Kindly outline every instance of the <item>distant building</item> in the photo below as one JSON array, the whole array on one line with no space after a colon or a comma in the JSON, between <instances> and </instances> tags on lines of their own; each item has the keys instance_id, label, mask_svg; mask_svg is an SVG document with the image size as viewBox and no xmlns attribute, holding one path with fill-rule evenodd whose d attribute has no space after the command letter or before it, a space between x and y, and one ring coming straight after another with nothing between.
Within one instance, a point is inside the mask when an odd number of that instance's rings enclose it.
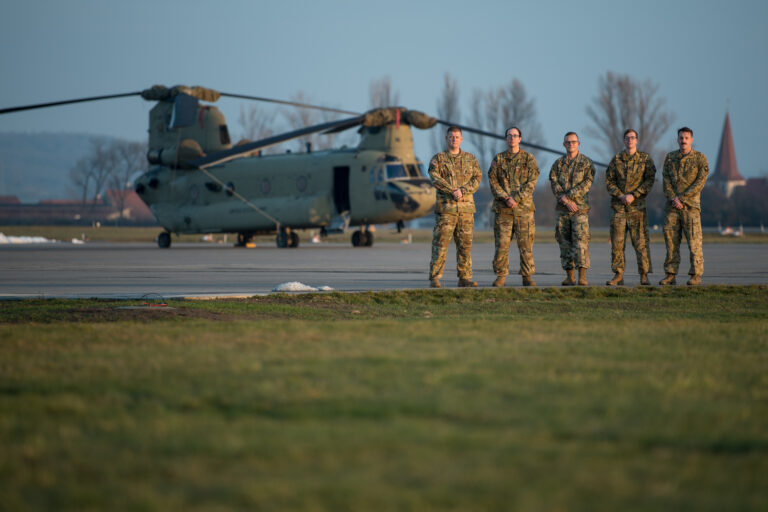
<instances>
[{"instance_id":1,"label":"distant building","mask_svg":"<svg viewBox=\"0 0 768 512\"><path fill-rule=\"evenodd\" d=\"M123 190L107 190L106 195L107 201L100 200L82 202L78 200L45 200L32 204L22 204L16 196L0 196L0 224L11 225L32 225L36 224L49 225L71 224L88 225L98 222L103 224L108 223L120 223L126 225L155 225L156 221L147 206L131 188Z\"/></svg>"},{"instance_id":2,"label":"distant building","mask_svg":"<svg viewBox=\"0 0 768 512\"><path fill-rule=\"evenodd\" d=\"M709 185L719 187L729 199L732 194L734 188L744 186L748 183L739 172L736 157L729 115L726 111L726 114L714 173L709 180Z\"/></svg>"}]
</instances>

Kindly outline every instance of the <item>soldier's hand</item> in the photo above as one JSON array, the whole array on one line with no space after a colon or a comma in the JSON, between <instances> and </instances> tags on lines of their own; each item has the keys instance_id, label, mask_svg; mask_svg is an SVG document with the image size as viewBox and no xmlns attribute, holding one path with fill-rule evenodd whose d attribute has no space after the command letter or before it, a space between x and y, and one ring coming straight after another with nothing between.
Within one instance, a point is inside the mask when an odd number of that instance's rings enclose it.
<instances>
[{"instance_id":1,"label":"soldier's hand","mask_svg":"<svg viewBox=\"0 0 768 512\"><path fill-rule=\"evenodd\" d=\"M458 188L453 191L453 196L456 201L461 200L463 196L461 189Z\"/></svg>"},{"instance_id":2,"label":"soldier's hand","mask_svg":"<svg viewBox=\"0 0 768 512\"><path fill-rule=\"evenodd\" d=\"M682 209L683 209L683 205L679 198L678 197L674 197L671 202L674 207L679 210Z\"/></svg>"},{"instance_id":3,"label":"soldier's hand","mask_svg":"<svg viewBox=\"0 0 768 512\"><path fill-rule=\"evenodd\" d=\"M518 202L516 201L511 197L509 197L508 199L507 197L506 203L507 207L514 209L515 208L518 206Z\"/></svg>"},{"instance_id":4,"label":"soldier's hand","mask_svg":"<svg viewBox=\"0 0 768 512\"><path fill-rule=\"evenodd\" d=\"M578 211L578 207L574 201L568 200L567 204L566 205L569 211L569 212L574 213Z\"/></svg>"},{"instance_id":5,"label":"soldier's hand","mask_svg":"<svg viewBox=\"0 0 768 512\"><path fill-rule=\"evenodd\" d=\"M628 194L624 196L625 203L626 205L630 205L635 199L633 195L632 194Z\"/></svg>"}]
</instances>

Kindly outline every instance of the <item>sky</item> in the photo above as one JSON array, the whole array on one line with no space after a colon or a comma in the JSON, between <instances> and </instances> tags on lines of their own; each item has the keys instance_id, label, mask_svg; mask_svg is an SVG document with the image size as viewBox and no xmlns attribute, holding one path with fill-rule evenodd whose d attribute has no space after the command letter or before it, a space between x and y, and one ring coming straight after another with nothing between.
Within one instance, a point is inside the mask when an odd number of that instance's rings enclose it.
<instances>
[{"instance_id":1,"label":"sky","mask_svg":"<svg viewBox=\"0 0 768 512\"><path fill-rule=\"evenodd\" d=\"M745 0L722 1L648 0L644 2L616 0L548 1L358 1L334 0L316 1L83 0L7 0L0 18L0 108L73 98L137 91L159 84L202 85L225 92L288 99L301 90L314 103L356 111L368 110L370 81L389 76L403 106L434 115L446 71L457 80L466 125L472 90L487 90L520 79L535 102L545 144L560 150L564 132L572 130L581 133L583 154L607 162L600 144L583 133L590 123L584 108L596 96L599 77L609 71L656 83L676 121L659 146L675 150L676 129L685 124L694 130L694 148L707 154L713 171L726 110L730 113L739 170L745 177L768 175L768 162L760 155L767 132L768 50L768 2ZM0 116L0 132L62 132L106 135L135 140L145 140L151 103L135 97ZM240 131L236 121L243 101L223 98L218 103L235 139ZM433 152L427 134L416 136L416 154L426 162Z\"/></svg>"}]
</instances>

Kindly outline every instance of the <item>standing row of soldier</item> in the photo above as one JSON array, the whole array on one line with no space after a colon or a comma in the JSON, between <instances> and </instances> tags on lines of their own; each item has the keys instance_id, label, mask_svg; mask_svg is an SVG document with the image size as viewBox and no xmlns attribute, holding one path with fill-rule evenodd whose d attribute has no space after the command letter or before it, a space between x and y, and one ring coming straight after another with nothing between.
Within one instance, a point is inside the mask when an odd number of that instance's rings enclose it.
<instances>
[{"instance_id":1,"label":"standing row of soldier","mask_svg":"<svg viewBox=\"0 0 768 512\"><path fill-rule=\"evenodd\" d=\"M447 150L435 155L430 161L429 170L437 195L429 279L432 287L440 287L448 246L453 237L457 252L457 271L460 287L474 287L471 256L475 208L473 196L480 186L482 172L474 155L461 150L462 134L460 127L452 126L446 132ZM523 286L534 286L535 267L532 250L535 236L533 193L539 176L538 166L534 155L521 149L522 131L517 127L509 127L504 134L509 148L493 157L488 176L493 197L495 252L492 268L497 276L492 286L504 287L509 265L508 253L512 238L516 238L520 256L520 272ZM610 286L623 285L625 237L628 231L636 253L641 285L650 285L648 274L652 272L648 223L645 199L655 180L656 168L650 156L638 150L638 133L629 128L624 134L625 149L613 157L606 172L606 185L611 198L610 236L612 252L611 265L614 277L605 283ZM664 233L666 247L665 274L659 285L674 285L679 266L681 235L685 234L690 250L689 286L702 284L703 264L700 195L709 173L706 156L692 148L693 131L685 126L677 131L679 150L666 154L663 170L663 188L666 199ZM566 273L563 286L587 285L587 271L590 267L589 246L589 192L595 176L595 167L591 160L579 152L580 141L576 132L567 132L562 141L567 154L554 162L549 177L556 204L555 237L559 245L561 264Z\"/></svg>"}]
</instances>

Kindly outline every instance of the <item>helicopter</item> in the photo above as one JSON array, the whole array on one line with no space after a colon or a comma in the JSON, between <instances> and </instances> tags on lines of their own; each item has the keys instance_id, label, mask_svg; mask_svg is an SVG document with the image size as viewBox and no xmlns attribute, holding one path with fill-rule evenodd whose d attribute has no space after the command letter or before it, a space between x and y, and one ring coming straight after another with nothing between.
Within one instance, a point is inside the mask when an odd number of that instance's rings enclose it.
<instances>
[{"instance_id":1,"label":"helicopter","mask_svg":"<svg viewBox=\"0 0 768 512\"><path fill-rule=\"evenodd\" d=\"M436 200L435 188L414 152L411 128L428 129L439 123L448 126L455 125L403 107L381 108L359 113L295 102L220 92L203 86L155 86L141 91L0 109L0 115L30 109L139 95L145 100L157 102L149 114L148 170L134 181L134 189L164 229L156 238L159 248L170 248L172 234L237 233L237 246L246 246L254 235L275 234L276 247L289 248L299 246L298 229L320 229L322 235L332 232L347 232L352 226L351 242L354 247L371 247L374 241L373 224L396 223L399 231L406 221L422 217L433 211ZM256 141L232 144L224 115L213 104L222 96L271 102L322 110L352 116L288 132ZM306 153L262 154L265 148L314 133L334 133L357 127L361 142L355 147L313 152L308 143ZM502 140L502 136L458 124L463 130ZM531 143L522 143L528 147L561 155L565 153Z\"/></svg>"}]
</instances>

